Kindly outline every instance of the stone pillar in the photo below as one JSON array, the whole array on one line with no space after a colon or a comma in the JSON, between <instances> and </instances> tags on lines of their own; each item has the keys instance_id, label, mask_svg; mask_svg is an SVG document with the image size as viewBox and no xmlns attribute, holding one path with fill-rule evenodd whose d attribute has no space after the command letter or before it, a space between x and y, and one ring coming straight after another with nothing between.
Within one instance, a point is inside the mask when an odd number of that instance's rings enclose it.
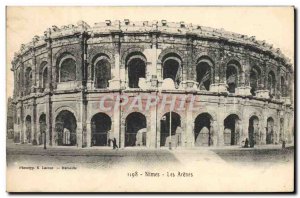
<instances>
[{"instance_id":1,"label":"stone pillar","mask_svg":"<svg viewBox=\"0 0 300 198\"><path fill-rule=\"evenodd\" d=\"M120 108L114 108L113 117L112 127L113 126L112 136L117 139L116 140L118 147L122 147L120 145L121 141L120 137L121 127L120 129L121 124L121 120L120 119L121 113ZM120 104L119 103L119 101L114 101L114 105Z\"/></svg>"},{"instance_id":2,"label":"stone pillar","mask_svg":"<svg viewBox=\"0 0 300 198\"><path fill-rule=\"evenodd\" d=\"M150 142L149 146L152 148L156 148L157 144L156 140L157 136L157 123L158 125L156 117L157 115L157 105L156 105L152 107L151 106L150 113L150 123L149 121L150 126L146 125L148 126L146 127L151 129L148 131L150 133L149 138ZM156 92L152 92L151 94L155 96L156 96ZM148 138L147 141L148 143Z\"/></svg>"},{"instance_id":3,"label":"stone pillar","mask_svg":"<svg viewBox=\"0 0 300 198\"><path fill-rule=\"evenodd\" d=\"M48 77L47 77L49 85L49 90L52 91L54 87L55 89L57 85L56 78L56 65L53 65L52 48L51 31L52 30L48 29L45 42L47 43L48 57L48 65L47 63L48 69Z\"/></svg>"},{"instance_id":4,"label":"stone pillar","mask_svg":"<svg viewBox=\"0 0 300 198\"><path fill-rule=\"evenodd\" d=\"M237 143L237 145L241 145L241 139L242 135L244 132L243 123L242 125L242 120L241 119L243 118L239 118L236 122L237 122L235 126L236 126L235 132L238 131L238 138L239 136Z\"/></svg>"},{"instance_id":5,"label":"stone pillar","mask_svg":"<svg viewBox=\"0 0 300 198\"><path fill-rule=\"evenodd\" d=\"M23 117L22 118L23 122L22 129L22 143L27 143L26 130L26 120L25 119L27 118Z\"/></svg>"},{"instance_id":6,"label":"stone pillar","mask_svg":"<svg viewBox=\"0 0 300 198\"><path fill-rule=\"evenodd\" d=\"M218 109L216 117L213 123L212 123L214 128L216 129L215 134L214 141L215 139L216 144L213 145L216 146L224 146L224 123L225 115L224 115L227 109L226 108L225 104L227 103L227 99L223 96L218 96L220 97L220 101L218 105Z\"/></svg>"},{"instance_id":7,"label":"stone pillar","mask_svg":"<svg viewBox=\"0 0 300 198\"><path fill-rule=\"evenodd\" d=\"M220 117L219 116L220 120L218 121L214 121L212 122L212 126L216 128L217 129L219 130L215 131L215 135L216 134L214 138L214 142L215 142L217 143L213 145L216 146L224 146L224 128L223 119L222 121Z\"/></svg>"},{"instance_id":8,"label":"stone pillar","mask_svg":"<svg viewBox=\"0 0 300 198\"><path fill-rule=\"evenodd\" d=\"M52 103L50 94L45 96L46 112L46 141L50 146L55 145L55 137L54 137L56 132L55 129L55 119L52 114Z\"/></svg>"},{"instance_id":9,"label":"stone pillar","mask_svg":"<svg viewBox=\"0 0 300 198\"><path fill-rule=\"evenodd\" d=\"M77 124L76 132L77 136L76 134L76 139L77 147L83 147L83 141L82 126L82 122L79 122L77 121L76 125Z\"/></svg>"},{"instance_id":10,"label":"stone pillar","mask_svg":"<svg viewBox=\"0 0 300 198\"><path fill-rule=\"evenodd\" d=\"M20 90L19 88L20 95L18 96L22 97L26 94L24 92L25 88L25 84L24 71L24 66L21 56L20 58L20 69L21 67L20 72Z\"/></svg>"},{"instance_id":11,"label":"stone pillar","mask_svg":"<svg viewBox=\"0 0 300 198\"><path fill-rule=\"evenodd\" d=\"M16 98L17 96L18 90L16 90L20 88L17 86L17 81L18 73L16 69L15 71L15 65L12 61L12 68L14 69L12 69L14 80L14 85L13 94L13 98Z\"/></svg>"},{"instance_id":12,"label":"stone pillar","mask_svg":"<svg viewBox=\"0 0 300 198\"><path fill-rule=\"evenodd\" d=\"M249 136L249 130L248 132L249 128L249 118L245 116L247 118L243 120L242 123L242 127L243 129L241 133L240 140L240 145L244 146L244 142L242 145L242 141L243 143L246 139L247 137L249 142L250 141Z\"/></svg>"},{"instance_id":13,"label":"stone pillar","mask_svg":"<svg viewBox=\"0 0 300 198\"><path fill-rule=\"evenodd\" d=\"M91 123L92 122L88 121L86 123L86 147L91 147L91 138L92 134L91 127Z\"/></svg>"},{"instance_id":14,"label":"stone pillar","mask_svg":"<svg viewBox=\"0 0 300 198\"><path fill-rule=\"evenodd\" d=\"M46 88L45 92L52 92L53 88L56 88L56 75L55 71L56 66L54 64L53 66L52 47L51 35L51 31L49 28L46 33L46 37L45 41L47 44L47 48L48 54L47 59L48 64L47 62L48 77L47 75L48 82L48 86L46 86ZM45 95L46 113L46 121L47 125L46 134L46 140L50 146L55 145L55 118L53 118L52 111L52 103L51 96L50 94L46 96Z\"/></svg>"},{"instance_id":15,"label":"stone pillar","mask_svg":"<svg viewBox=\"0 0 300 198\"><path fill-rule=\"evenodd\" d=\"M87 147L88 145L89 140L87 136L87 108L88 102L86 98L87 77L87 70L88 66L87 61L87 33L84 31L83 31L81 36L81 40L82 46L81 44L81 49L82 65L81 63L82 69L81 68L82 74L82 85L83 89L81 93L81 105L82 109L81 113L82 131L82 147ZM83 25L83 28L85 28L85 24L81 24Z\"/></svg>"},{"instance_id":16,"label":"stone pillar","mask_svg":"<svg viewBox=\"0 0 300 198\"><path fill-rule=\"evenodd\" d=\"M37 109L36 100L35 98L31 99L33 100L33 104L32 105L33 109L31 110L33 110L32 115L32 128L33 140L36 140L37 142L37 136L38 138L37 131L38 133L37 126L37 112L36 107Z\"/></svg>"},{"instance_id":17,"label":"stone pillar","mask_svg":"<svg viewBox=\"0 0 300 198\"><path fill-rule=\"evenodd\" d=\"M267 90L267 78L268 78L264 67L261 72L261 74L259 82L258 90L256 92L255 90L256 97L260 98L264 98L268 99L270 98L269 94L269 90Z\"/></svg>"},{"instance_id":18,"label":"stone pillar","mask_svg":"<svg viewBox=\"0 0 300 198\"><path fill-rule=\"evenodd\" d=\"M121 85L121 79L123 80L125 80L125 78L122 79L121 72L121 65L120 61L121 57L120 52L121 45L120 40L120 34L117 32L115 32L112 36L113 45L114 53L114 65L112 65L112 78L109 82L109 88L112 89L120 89Z\"/></svg>"},{"instance_id":19,"label":"stone pillar","mask_svg":"<svg viewBox=\"0 0 300 198\"><path fill-rule=\"evenodd\" d=\"M260 118L259 116L259 141L255 143L259 145L264 145L266 144L267 130L267 122L269 109L266 108L268 104L267 103L266 101L263 109L262 117Z\"/></svg>"},{"instance_id":20,"label":"stone pillar","mask_svg":"<svg viewBox=\"0 0 300 198\"><path fill-rule=\"evenodd\" d=\"M159 108L161 107L157 107L157 112L156 110L157 114L157 118L156 133L156 148L160 148L160 142L161 140L160 141L161 135L161 116L162 116L160 112L161 110L158 110L158 108L161 109Z\"/></svg>"},{"instance_id":21,"label":"stone pillar","mask_svg":"<svg viewBox=\"0 0 300 198\"><path fill-rule=\"evenodd\" d=\"M85 93L82 93L82 102L81 106L82 110L81 114L82 132L81 131L82 135L82 147L87 147L89 140L87 136L87 105L88 101L86 100Z\"/></svg>"},{"instance_id":22,"label":"stone pillar","mask_svg":"<svg viewBox=\"0 0 300 198\"><path fill-rule=\"evenodd\" d=\"M35 49L34 48L30 50L32 50L32 76L31 89L30 87L31 91L31 94L34 94L36 90L37 86L36 82L38 78L37 74L38 75L39 74L38 69L36 63Z\"/></svg>"},{"instance_id":23,"label":"stone pillar","mask_svg":"<svg viewBox=\"0 0 300 198\"><path fill-rule=\"evenodd\" d=\"M120 124L120 128L119 141L120 148L124 148L125 146L125 134L126 130L125 125L126 119L127 118L123 117L123 112L121 112Z\"/></svg>"},{"instance_id":24,"label":"stone pillar","mask_svg":"<svg viewBox=\"0 0 300 198\"><path fill-rule=\"evenodd\" d=\"M194 125L193 112L188 110L190 109L186 107L186 130L183 130L183 134L186 136L183 138L181 138L185 141L183 145L183 146L188 147L193 147L195 146L195 142ZM190 103L189 105L190 99L187 105L189 107Z\"/></svg>"}]
</instances>

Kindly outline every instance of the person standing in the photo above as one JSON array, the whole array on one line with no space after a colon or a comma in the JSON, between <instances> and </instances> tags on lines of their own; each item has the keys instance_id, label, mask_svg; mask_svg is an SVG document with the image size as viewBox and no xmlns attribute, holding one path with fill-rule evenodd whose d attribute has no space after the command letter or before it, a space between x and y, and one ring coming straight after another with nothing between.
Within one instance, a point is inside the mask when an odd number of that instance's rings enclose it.
<instances>
[{"instance_id":1,"label":"person standing","mask_svg":"<svg viewBox=\"0 0 300 198\"><path fill-rule=\"evenodd\" d=\"M116 138L113 138L113 149L117 149L118 147L116 142Z\"/></svg>"}]
</instances>

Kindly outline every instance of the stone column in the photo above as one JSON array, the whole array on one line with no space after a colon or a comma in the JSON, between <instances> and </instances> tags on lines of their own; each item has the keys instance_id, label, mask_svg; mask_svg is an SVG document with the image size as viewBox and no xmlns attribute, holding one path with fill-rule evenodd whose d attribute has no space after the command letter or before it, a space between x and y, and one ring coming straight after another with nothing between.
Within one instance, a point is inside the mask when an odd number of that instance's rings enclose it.
<instances>
[{"instance_id":1,"label":"stone column","mask_svg":"<svg viewBox=\"0 0 300 198\"><path fill-rule=\"evenodd\" d=\"M19 90L20 94L19 96L22 97L26 94L24 93L25 89L25 85L24 70L24 66L22 58L20 56L20 61L19 59L20 63L20 86L21 86Z\"/></svg>"},{"instance_id":2,"label":"stone column","mask_svg":"<svg viewBox=\"0 0 300 198\"><path fill-rule=\"evenodd\" d=\"M159 105L156 110L157 115L157 119L156 132L156 148L160 148L161 134L161 115L162 117L160 110L161 112L160 107Z\"/></svg>"},{"instance_id":3,"label":"stone column","mask_svg":"<svg viewBox=\"0 0 300 198\"><path fill-rule=\"evenodd\" d=\"M19 110L20 108L20 126L19 124L20 132L20 143L24 143L24 112L23 105L23 101L20 101L19 105L20 104Z\"/></svg>"},{"instance_id":4,"label":"stone column","mask_svg":"<svg viewBox=\"0 0 300 198\"><path fill-rule=\"evenodd\" d=\"M83 141L82 126L82 122L79 122L77 121L76 125L77 124L76 132L77 136L76 134L76 139L77 147L83 147Z\"/></svg>"},{"instance_id":5,"label":"stone column","mask_svg":"<svg viewBox=\"0 0 300 198\"><path fill-rule=\"evenodd\" d=\"M22 130L22 143L27 143L26 130L26 120L25 119L27 118L23 117L22 116L23 121Z\"/></svg>"},{"instance_id":6,"label":"stone column","mask_svg":"<svg viewBox=\"0 0 300 198\"><path fill-rule=\"evenodd\" d=\"M31 94L35 93L36 92L37 84L36 84L38 77L39 72L38 71L36 60L35 51L34 47L30 50L32 50L32 84L30 90L31 88Z\"/></svg>"},{"instance_id":7,"label":"stone column","mask_svg":"<svg viewBox=\"0 0 300 198\"><path fill-rule=\"evenodd\" d=\"M112 69L111 74L112 72L112 78L109 82L109 88L112 89L120 89L121 85L121 79L124 80L125 78L122 79L120 68L121 63L120 62L121 57L120 56L120 50L121 46L120 39L120 33L118 32L114 32L114 35L113 33L112 37L114 56L114 64L111 69Z\"/></svg>"},{"instance_id":8,"label":"stone column","mask_svg":"<svg viewBox=\"0 0 300 198\"><path fill-rule=\"evenodd\" d=\"M126 130L125 125L126 120L124 119L127 119L123 117L123 111L121 114L120 123L120 127L119 142L120 148L124 148L125 146L125 134Z\"/></svg>"},{"instance_id":9,"label":"stone column","mask_svg":"<svg viewBox=\"0 0 300 198\"><path fill-rule=\"evenodd\" d=\"M266 101L263 108L263 114L261 119L263 120L259 120L260 132L261 136L260 134L261 139L260 137L260 142L258 142L262 145L265 145L266 144L267 132L267 126L268 112L271 110L266 107L269 105L267 101ZM274 117L274 121L275 123L275 119ZM275 134L273 134L274 136L275 138Z\"/></svg>"},{"instance_id":10,"label":"stone column","mask_svg":"<svg viewBox=\"0 0 300 198\"><path fill-rule=\"evenodd\" d=\"M52 111L52 103L50 94L45 96L46 112L46 141L50 146L55 145L55 141L54 137L55 131L55 118L53 118Z\"/></svg>"},{"instance_id":11,"label":"stone column","mask_svg":"<svg viewBox=\"0 0 300 198\"><path fill-rule=\"evenodd\" d=\"M92 122L88 121L86 123L86 147L91 147L91 137L92 133L91 128L91 123Z\"/></svg>"},{"instance_id":12,"label":"stone column","mask_svg":"<svg viewBox=\"0 0 300 198\"><path fill-rule=\"evenodd\" d=\"M84 92L82 92L82 103L81 101L82 108L81 106L82 110L81 115L82 130L81 134L82 132L82 147L87 147L89 140L87 136L87 106L88 102L87 100Z\"/></svg>"},{"instance_id":13,"label":"stone column","mask_svg":"<svg viewBox=\"0 0 300 198\"><path fill-rule=\"evenodd\" d=\"M37 118L37 109L36 98L31 99L33 100L33 104L32 105L33 109L31 110L33 110L32 115L32 126L33 140L36 140L38 143L37 139L38 135L37 137L37 132L40 130L37 130L37 124L38 126L37 121L38 123Z\"/></svg>"},{"instance_id":14,"label":"stone column","mask_svg":"<svg viewBox=\"0 0 300 198\"><path fill-rule=\"evenodd\" d=\"M246 139L247 137L249 142L250 141L249 136L249 118L245 116L247 118L243 120L242 123L242 127L243 129L241 133L240 141L240 145L244 146L245 145L241 143L244 142Z\"/></svg>"},{"instance_id":15,"label":"stone column","mask_svg":"<svg viewBox=\"0 0 300 198\"><path fill-rule=\"evenodd\" d=\"M157 67L157 72L158 86L157 84L158 88L162 86L163 78L162 73L163 67L162 69L162 64L160 60L157 60L157 65L156 63Z\"/></svg>"},{"instance_id":16,"label":"stone column","mask_svg":"<svg viewBox=\"0 0 300 198\"><path fill-rule=\"evenodd\" d=\"M113 120L112 125L113 127L112 136L117 139L116 140L118 147L122 147L120 146L121 141L120 137L121 127L120 129L121 125L121 121L120 119L121 113L120 108L114 108L113 111L114 109L113 116ZM119 102L119 101L114 101L114 106L120 103Z\"/></svg>"},{"instance_id":17,"label":"stone column","mask_svg":"<svg viewBox=\"0 0 300 198\"><path fill-rule=\"evenodd\" d=\"M149 147L154 148L156 148L156 144L157 144L156 140L157 132L157 123L158 125L157 121L156 116L157 118L157 105L152 107L151 107L150 111L150 115L149 117L150 121L148 123L151 125L146 127L151 129L147 131L150 133L149 138L150 144L149 142ZM152 95L156 96L156 92L151 92L151 96ZM148 143L148 138L147 141Z\"/></svg>"},{"instance_id":18,"label":"stone column","mask_svg":"<svg viewBox=\"0 0 300 198\"><path fill-rule=\"evenodd\" d=\"M183 135L185 136L181 138L184 140L182 147L193 147L195 146L195 142L194 127L193 112L189 111L187 107L186 112L186 130L183 130ZM189 105L188 103L187 105Z\"/></svg>"},{"instance_id":19,"label":"stone column","mask_svg":"<svg viewBox=\"0 0 300 198\"><path fill-rule=\"evenodd\" d=\"M226 112L226 108L225 104L227 103L226 98L223 96L218 96L220 97L220 101L218 105L217 117L215 121L212 123L215 129L216 129L214 133L215 133L214 142L216 142L217 143L213 145L216 146L224 146L224 121L225 117L224 113Z\"/></svg>"}]
</instances>

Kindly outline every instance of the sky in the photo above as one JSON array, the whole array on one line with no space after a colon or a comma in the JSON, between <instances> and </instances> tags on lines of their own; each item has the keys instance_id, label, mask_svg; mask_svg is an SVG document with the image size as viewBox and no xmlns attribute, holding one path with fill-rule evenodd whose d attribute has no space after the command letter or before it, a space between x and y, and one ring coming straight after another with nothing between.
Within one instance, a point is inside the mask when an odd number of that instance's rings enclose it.
<instances>
[{"instance_id":1,"label":"sky","mask_svg":"<svg viewBox=\"0 0 300 198\"><path fill-rule=\"evenodd\" d=\"M290 58L293 64L294 56L294 12L293 7L7 7L6 20L6 34L7 42L6 65L7 97L12 96L13 90L13 74L10 70L14 53L19 51L21 45L30 42L35 35L43 35L44 31L53 25L60 26L71 24L75 24L81 20L85 21L91 26L98 22L102 22L108 19L112 21L128 19L132 21L139 21L166 20L170 22L178 22L183 21L187 23L215 28L222 28L229 31L250 36L255 36L257 40L265 40L268 44L273 44L274 48L280 48L284 55Z\"/></svg>"}]
</instances>

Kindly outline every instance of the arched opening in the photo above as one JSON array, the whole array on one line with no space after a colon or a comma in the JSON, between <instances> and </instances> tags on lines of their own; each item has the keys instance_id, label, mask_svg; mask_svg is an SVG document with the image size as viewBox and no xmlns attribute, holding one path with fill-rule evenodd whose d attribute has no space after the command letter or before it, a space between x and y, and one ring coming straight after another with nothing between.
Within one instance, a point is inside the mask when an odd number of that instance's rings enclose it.
<instances>
[{"instance_id":1,"label":"arched opening","mask_svg":"<svg viewBox=\"0 0 300 198\"><path fill-rule=\"evenodd\" d=\"M60 64L60 82L76 81L76 61L72 58L68 56L62 60Z\"/></svg>"},{"instance_id":2,"label":"arched opening","mask_svg":"<svg viewBox=\"0 0 300 198\"><path fill-rule=\"evenodd\" d=\"M268 74L268 88L270 97L273 98L275 96L276 82L275 75L273 71L270 71Z\"/></svg>"},{"instance_id":3,"label":"arched opening","mask_svg":"<svg viewBox=\"0 0 300 198\"><path fill-rule=\"evenodd\" d=\"M129 114L126 119L125 132L125 147L136 146L146 146L147 128L146 117L142 114L138 112L134 112L130 114Z\"/></svg>"},{"instance_id":4,"label":"arched opening","mask_svg":"<svg viewBox=\"0 0 300 198\"><path fill-rule=\"evenodd\" d=\"M267 120L267 124L266 139L266 144L273 144L274 142L274 121L272 117L269 117Z\"/></svg>"},{"instance_id":5,"label":"arched opening","mask_svg":"<svg viewBox=\"0 0 300 198\"><path fill-rule=\"evenodd\" d=\"M46 133L47 124L46 123L46 116L43 112L43 115L42 113L39 119L40 133L38 135L38 143L39 145L44 144Z\"/></svg>"},{"instance_id":6,"label":"arched opening","mask_svg":"<svg viewBox=\"0 0 300 198\"><path fill-rule=\"evenodd\" d=\"M239 118L236 114L232 114L228 116L224 119L224 145L237 145L239 141L240 136L239 123Z\"/></svg>"},{"instance_id":7,"label":"arched opening","mask_svg":"<svg viewBox=\"0 0 300 198\"><path fill-rule=\"evenodd\" d=\"M257 143L259 135L259 120L257 116L252 116L249 120L248 135L250 147L255 147L253 146Z\"/></svg>"},{"instance_id":8,"label":"arched opening","mask_svg":"<svg viewBox=\"0 0 300 198\"><path fill-rule=\"evenodd\" d=\"M29 66L26 70L25 75L25 85L26 95L27 95L31 93L32 79L32 70Z\"/></svg>"},{"instance_id":9,"label":"arched opening","mask_svg":"<svg viewBox=\"0 0 300 198\"><path fill-rule=\"evenodd\" d=\"M77 144L76 130L77 126L76 119L74 115L74 114L67 110L63 110L57 115L55 125L55 133L56 131L55 137L55 141L56 145L61 146L73 146Z\"/></svg>"},{"instance_id":10,"label":"arched opening","mask_svg":"<svg viewBox=\"0 0 300 198\"><path fill-rule=\"evenodd\" d=\"M195 136L195 146L212 146L213 144L213 138L212 121L212 117L210 114L206 113L202 113L197 116L195 120L194 134Z\"/></svg>"},{"instance_id":11,"label":"arched opening","mask_svg":"<svg viewBox=\"0 0 300 198\"><path fill-rule=\"evenodd\" d=\"M182 131L181 126L181 119L180 115L172 111L170 116L170 112L164 114L161 120L160 129L160 146L169 146L170 143L170 141L173 147L181 146ZM170 128L171 130L171 137L170 134ZM171 123L171 128L170 126Z\"/></svg>"},{"instance_id":12,"label":"arched opening","mask_svg":"<svg viewBox=\"0 0 300 198\"><path fill-rule=\"evenodd\" d=\"M32 135L32 123L31 116L27 115L29 116L26 116L25 121L26 133L25 131L26 135L25 133L26 137L26 142L31 143Z\"/></svg>"},{"instance_id":13,"label":"arched opening","mask_svg":"<svg viewBox=\"0 0 300 198\"><path fill-rule=\"evenodd\" d=\"M145 78L146 76L146 59L144 55L139 53L132 53L126 60L126 64L127 74L128 84L129 88L139 88L139 79L141 78Z\"/></svg>"},{"instance_id":14,"label":"arched opening","mask_svg":"<svg viewBox=\"0 0 300 198\"><path fill-rule=\"evenodd\" d=\"M95 88L104 89L108 87L109 85L109 81L111 78L111 65L108 59L104 57L100 57L95 61L94 72L95 76L94 77L94 84Z\"/></svg>"},{"instance_id":15,"label":"arched opening","mask_svg":"<svg viewBox=\"0 0 300 198\"><path fill-rule=\"evenodd\" d=\"M255 94L257 93L255 93L258 89L261 73L259 68L255 67L253 67L250 72L250 85L251 89L250 91L253 96L257 95Z\"/></svg>"},{"instance_id":16,"label":"arched opening","mask_svg":"<svg viewBox=\"0 0 300 198\"><path fill-rule=\"evenodd\" d=\"M239 84L239 80L241 77L241 67L238 61L232 60L227 64L226 71L226 82L228 86L227 90L228 90L229 93L235 93L235 89L237 88Z\"/></svg>"},{"instance_id":17,"label":"arched opening","mask_svg":"<svg viewBox=\"0 0 300 198\"><path fill-rule=\"evenodd\" d=\"M109 138L110 139L112 138L110 133L111 127L111 123L112 125L111 119L107 114L103 113L98 113L94 115L91 120L91 128L92 134L91 145L94 146L110 146Z\"/></svg>"},{"instance_id":18,"label":"arched opening","mask_svg":"<svg viewBox=\"0 0 300 198\"><path fill-rule=\"evenodd\" d=\"M210 85L211 84L212 72L213 63L209 60L204 59L199 61L196 67L196 72L197 74L196 79L199 84L198 87L201 90L205 90L209 91Z\"/></svg>"},{"instance_id":19,"label":"arched opening","mask_svg":"<svg viewBox=\"0 0 300 198\"><path fill-rule=\"evenodd\" d=\"M180 83L182 79L182 70L181 66L182 62L180 58L177 54L169 54L163 59L162 63L163 67L163 79L168 79L166 78L172 79L175 85L175 88L178 88Z\"/></svg>"}]
</instances>

